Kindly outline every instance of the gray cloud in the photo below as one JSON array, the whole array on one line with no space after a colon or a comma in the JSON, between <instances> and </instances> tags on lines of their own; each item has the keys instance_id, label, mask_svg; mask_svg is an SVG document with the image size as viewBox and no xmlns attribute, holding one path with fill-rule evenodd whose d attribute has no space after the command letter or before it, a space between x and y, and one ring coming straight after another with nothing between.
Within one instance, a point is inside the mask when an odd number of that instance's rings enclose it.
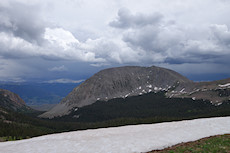
<instances>
[{"instance_id":1,"label":"gray cloud","mask_svg":"<svg viewBox=\"0 0 230 153\"><path fill-rule=\"evenodd\" d=\"M39 14L39 12L40 6L36 5L27 4L9 1L9 5L4 6L0 6L0 30L4 32L11 33L13 33L14 36L19 37L27 41L32 43L41 44L43 40L42 36L45 30L45 25Z\"/></svg>"},{"instance_id":2,"label":"gray cloud","mask_svg":"<svg viewBox=\"0 0 230 153\"><path fill-rule=\"evenodd\" d=\"M60 79L53 80L45 81L45 83L80 83L84 81L85 80L74 80L62 78Z\"/></svg>"},{"instance_id":3,"label":"gray cloud","mask_svg":"<svg viewBox=\"0 0 230 153\"><path fill-rule=\"evenodd\" d=\"M219 63L224 61L230 63L223 59L230 54L228 51L230 47L230 33L227 25L217 25L207 24L201 25L201 29L197 28L197 25L191 25L183 24L183 26L172 20L163 19L162 17L156 22L145 22L139 27L139 22L135 22L135 16L127 10L123 11L119 10L119 16L118 20L110 22L110 25L117 28L123 28L122 37L124 42L133 50L141 50L145 55L141 60L145 60L145 62L154 63L167 63L172 64L195 63ZM150 16L141 14L138 19L141 20L140 16L144 21ZM156 56L159 58L152 58ZM130 29L125 29L128 27Z\"/></svg>"},{"instance_id":4,"label":"gray cloud","mask_svg":"<svg viewBox=\"0 0 230 153\"><path fill-rule=\"evenodd\" d=\"M118 16L116 20L110 22L109 25L113 27L120 28L128 28L133 27L131 28L138 27L142 27L147 25L151 25L158 24L163 17L164 16L159 13L155 13L150 15L146 15L141 13L133 14L127 9L125 8L123 8L118 11Z\"/></svg>"},{"instance_id":5,"label":"gray cloud","mask_svg":"<svg viewBox=\"0 0 230 153\"><path fill-rule=\"evenodd\" d=\"M158 27L152 26L146 26L142 28L140 28L140 29L127 32L123 35L123 41L124 41L129 44L128 45L134 49L136 48L140 48L146 51L153 51L158 52L162 51L160 44L158 44L158 40L159 34L160 31Z\"/></svg>"},{"instance_id":6,"label":"gray cloud","mask_svg":"<svg viewBox=\"0 0 230 153\"><path fill-rule=\"evenodd\" d=\"M214 38L215 39L219 42L217 43L221 43L222 45L226 45L226 47L230 48L230 31L227 25L224 24L220 25L214 24L216 25L211 25L210 27L213 34Z\"/></svg>"}]
</instances>

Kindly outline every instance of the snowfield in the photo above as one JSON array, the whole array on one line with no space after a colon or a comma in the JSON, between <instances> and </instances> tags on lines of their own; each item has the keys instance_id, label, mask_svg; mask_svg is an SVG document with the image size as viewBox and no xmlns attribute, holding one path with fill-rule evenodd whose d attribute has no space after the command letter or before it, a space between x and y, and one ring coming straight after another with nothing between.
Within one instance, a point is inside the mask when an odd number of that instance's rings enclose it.
<instances>
[{"instance_id":1,"label":"snowfield","mask_svg":"<svg viewBox=\"0 0 230 153\"><path fill-rule=\"evenodd\" d=\"M154 124L141 125L127 126L112 128L104 128L100 129L79 131L48 135L29 139L11 142L4 142L0 143L0 153L10 153L14 152L21 153L117 153L121 153L144 152L156 149L162 149L166 147L171 146L183 142L193 141L205 137L221 134L225 134L230 133L230 117L221 117L217 118L212 118L189 120L186 121L170 122Z\"/></svg>"}]
</instances>

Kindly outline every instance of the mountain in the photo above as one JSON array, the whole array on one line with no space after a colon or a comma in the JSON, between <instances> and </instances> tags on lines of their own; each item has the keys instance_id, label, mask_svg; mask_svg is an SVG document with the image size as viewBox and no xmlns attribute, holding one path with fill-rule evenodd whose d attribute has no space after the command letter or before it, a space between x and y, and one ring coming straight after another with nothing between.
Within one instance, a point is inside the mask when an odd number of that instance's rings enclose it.
<instances>
[{"instance_id":1,"label":"mountain","mask_svg":"<svg viewBox=\"0 0 230 153\"><path fill-rule=\"evenodd\" d=\"M120 97L125 98L125 97L139 95L154 91L167 90L171 88L176 86L180 86L184 84L190 84L193 82L176 72L168 69L153 66L151 67L125 66L127 67L121 67L106 69L99 72L94 75L77 87L66 97L57 105L49 111L41 115L41 117L46 117L51 118L66 115L70 113L73 108L81 107L92 104L98 100L107 100Z\"/></svg>"},{"instance_id":2,"label":"mountain","mask_svg":"<svg viewBox=\"0 0 230 153\"><path fill-rule=\"evenodd\" d=\"M31 110L31 108L25 105L27 104L16 94L10 91L2 89L0 89L0 107L1 109L5 109L7 110L20 112L27 111Z\"/></svg>"},{"instance_id":3,"label":"mountain","mask_svg":"<svg viewBox=\"0 0 230 153\"><path fill-rule=\"evenodd\" d=\"M94 75L77 87L70 93L57 105L49 111L39 116L45 118L51 118L64 116L69 114L79 108L90 105L98 101L107 101L111 99L121 98L125 98L133 96L142 95L153 92L155 93L161 91L165 92L166 97L171 98L185 98L208 100L214 105L218 105L222 104L222 102L230 100L230 78L224 80L209 82L194 82L190 80L176 72L171 70L159 67L154 66L150 67L126 66L127 67L121 67L106 69L99 72Z\"/></svg>"}]
</instances>

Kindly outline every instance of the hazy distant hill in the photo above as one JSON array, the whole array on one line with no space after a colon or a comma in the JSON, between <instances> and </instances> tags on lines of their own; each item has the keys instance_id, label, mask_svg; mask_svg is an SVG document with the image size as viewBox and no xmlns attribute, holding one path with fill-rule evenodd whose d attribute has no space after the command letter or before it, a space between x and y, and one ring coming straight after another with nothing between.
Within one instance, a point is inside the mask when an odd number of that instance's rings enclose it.
<instances>
[{"instance_id":1,"label":"hazy distant hill","mask_svg":"<svg viewBox=\"0 0 230 153\"><path fill-rule=\"evenodd\" d=\"M9 90L16 93L25 101L27 105L32 106L30 105L40 106L38 105L56 104L60 102L61 100L62 99L77 86L80 84L68 83L28 83L12 84L7 83L9 84L0 84L0 88Z\"/></svg>"}]
</instances>

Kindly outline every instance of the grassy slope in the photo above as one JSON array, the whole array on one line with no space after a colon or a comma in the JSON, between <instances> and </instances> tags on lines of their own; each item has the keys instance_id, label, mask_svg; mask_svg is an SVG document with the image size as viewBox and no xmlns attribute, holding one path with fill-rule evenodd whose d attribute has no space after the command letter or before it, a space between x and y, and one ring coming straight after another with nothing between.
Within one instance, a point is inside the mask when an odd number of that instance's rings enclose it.
<instances>
[{"instance_id":1,"label":"grassy slope","mask_svg":"<svg viewBox=\"0 0 230 153\"><path fill-rule=\"evenodd\" d=\"M155 150L147 153L204 153L229 153L230 151L230 134L225 134L227 135L222 135L214 136L206 138L201 139L193 142L183 143L177 145L161 150Z\"/></svg>"}]
</instances>

